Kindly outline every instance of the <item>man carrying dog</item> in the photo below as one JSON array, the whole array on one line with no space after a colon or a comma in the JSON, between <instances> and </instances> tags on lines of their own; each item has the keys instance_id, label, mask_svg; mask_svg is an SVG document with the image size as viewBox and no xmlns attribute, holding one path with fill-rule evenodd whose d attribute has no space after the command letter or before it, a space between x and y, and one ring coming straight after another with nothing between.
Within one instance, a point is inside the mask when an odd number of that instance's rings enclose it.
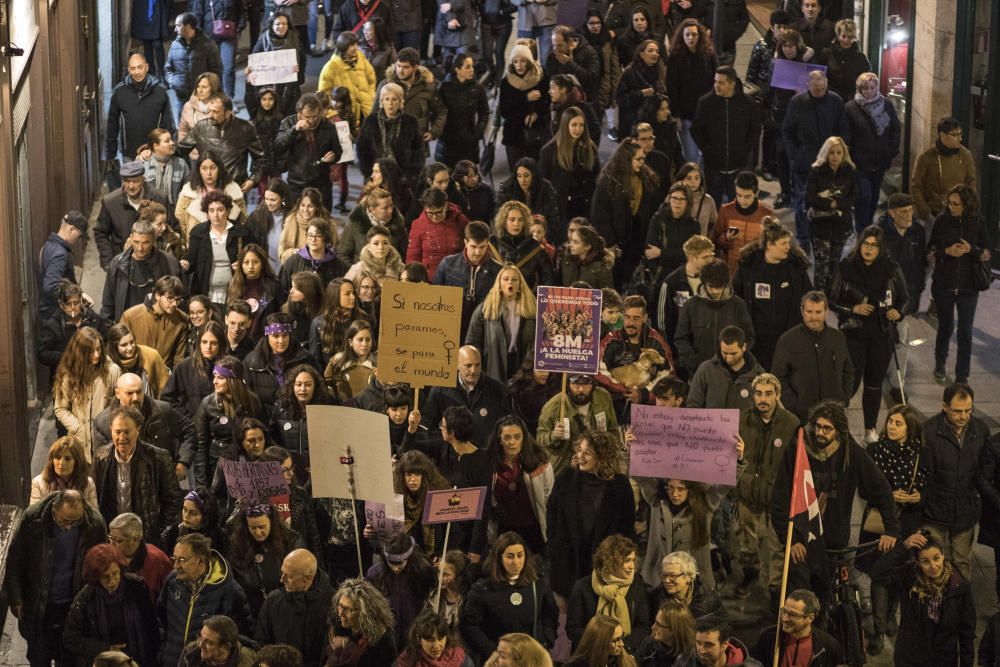
<instances>
[{"instance_id":1,"label":"man carrying dog","mask_svg":"<svg viewBox=\"0 0 1000 667\"><path fill-rule=\"evenodd\" d=\"M638 362L644 349L652 349L660 355L664 361L651 367L649 371L650 377L654 378L663 371L673 371L674 366L670 347L662 335L648 324L646 299L638 295L629 295L624 300L624 325L622 329L608 333L601 341L601 370L595 377L597 382L609 391L613 399L620 418L626 404L626 399L636 403L649 403L649 393L645 387L629 387L616 381L610 374L616 368Z\"/></svg>"},{"instance_id":2,"label":"man carrying dog","mask_svg":"<svg viewBox=\"0 0 1000 667\"><path fill-rule=\"evenodd\" d=\"M719 351L716 356L701 363L691 380L686 406L693 408L731 408L743 410L752 407L754 403L751 386L754 378L764 370L749 351L746 334L740 327L731 325L721 330L719 338Z\"/></svg>"}]
</instances>

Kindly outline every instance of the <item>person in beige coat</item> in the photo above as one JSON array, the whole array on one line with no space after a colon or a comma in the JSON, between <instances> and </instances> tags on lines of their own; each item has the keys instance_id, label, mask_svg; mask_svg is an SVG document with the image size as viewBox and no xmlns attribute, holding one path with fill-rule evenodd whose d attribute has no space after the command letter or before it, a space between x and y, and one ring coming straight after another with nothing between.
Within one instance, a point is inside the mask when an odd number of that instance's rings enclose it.
<instances>
[{"instance_id":1,"label":"person in beige coat","mask_svg":"<svg viewBox=\"0 0 1000 667\"><path fill-rule=\"evenodd\" d=\"M327 221L331 232L330 247L336 247L338 240L337 225L324 206L322 196L319 190L306 187L302 192L292 212L288 214L285 218L279 242L279 258L282 263L306 245L306 237L309 224L315 219L319 218Z\"/></svg>"},{"instance_id":2,"label":"person in beige coat","mask_svg":"<svg viewBox=\"0 0 1000 667\"><path fill-rule=\"evenodd\" d=\"M69 435L74 436L80 440L88 464L93 461L92 430L92 420L110 404L113 388L121 372L119 367L111 361L104 351L100 334L91 327L81 327L71 339L57 369L54 381L54 413L56 418Z\"/></svg>"},{"instance_id":3,"label":"person in beige coat","mask_svg":"<svg viewBox=\"0 0 1000 667\"><path fill-rule=\"evenodd\" d=\"M96 510L99 510L95 483L91 475L91 467L87 460L83 445L79 439L73 436L63 436L55 441L50 447L45 465L41 473L32 479L29 502L29 506L39 502L53 492L69 489L80 491L85 501Z\"/></svg>"}]
</instances>

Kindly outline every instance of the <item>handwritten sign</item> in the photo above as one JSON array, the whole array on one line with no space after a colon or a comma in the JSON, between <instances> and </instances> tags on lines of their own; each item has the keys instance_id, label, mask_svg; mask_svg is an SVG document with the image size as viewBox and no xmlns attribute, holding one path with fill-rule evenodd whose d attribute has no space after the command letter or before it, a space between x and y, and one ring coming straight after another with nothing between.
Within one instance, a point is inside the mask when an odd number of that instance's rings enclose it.
<instances>
[{"instance_id":1,"label":"handwritten sign","mask_svg":"<svg viewBox=\"0 0 1000 667\"><path fill-rule=\"evenodd\" d=\"M482 517L486 495L487 487L472 487L460 489L452 489L427 492L422 522L427 525L441 523L478 520Z\"/></svg>"},{"instance_id":2,"label":"handwritten sign","mask_svg":"<svg viewBox=\"0 0 1000 667\"><path fill-rule=\"evenodd\" d=\"M600 322L602 303L602 290L539 286L537 290L537 309L534 368L541 371L596 374L599 366Z\"/></svg>"},{"instance_id":3,"label":"handwritten sign","mask_svg":"<svg viewBox=\"0 0 1000 667\"><path fill-rule=\"evenodd\" d=\"M392 534L402 531L405 519L404 512L403 498L402 494L396 494L392 505L387 508L385 504L373 501L365 501L364 510L367 525L371 526L379 538L385 538Z\"/></svg>"},{"instance_id":4,"label":"handwritten sign","mask_svg":"<svg viewBox=\"0 0 1000 667\"><path fill-rule=\"evenodd\" d=\"M260 86L296 82L298 78L298 62L296 49L283 49L250 54L248 58L248 66L249 72L247 76L248 82L255 86Z\"/></svg>"},{"instance_id":5,"label":"handwritten sign","mask_svg":"<svg viewBox=\"0 0 1000 667\"><path fill-rule=\"evenodd\" d=\"M351 135L349 123L347 121L339 120L334 122L338 135L338 140L340 144L342 152L341 158L338 160L338 164L348 163L353 161L355 157L353 142Z\"/></svg>"},{"instance_id":6,"label":"handwritten sign","mask_svg":"<svg viewBox=\"0 0 1000 667\"><path fill-rule=\"evenodd\" d=\"M436 386L453 387L457 380L457 355L460 344L460 336L463 289L386 280L383 286L380 317L379 358L379 380L384 383L406 382L415 387Z\"/></svg>"},{"instance_id":7,"label":"handwritten sign","mask_svg":"<svg viewBox=\"0 0 1000 667\"><path fill-rule=\"evenodd\" d=\"M774 88L793 90L797 92L804 92L808 87L809 75L810 71L818 71L825 72L827 68L825 66L784 59L775 59L770 86Z\"/></svg>"},{"instance_id":8,"label":"handwritten sign","mask_svg":"<svg viewBox=\"0 0 1000 667\"><path fill-rule=\"evenodd\" d=\"M698 409L658 407L633 404L631 410L631 426L638 440L631 445L629 472L631 476L681 479L730 486L736 485L737 458L735 437L739 426L739 411L735 409Z\"/></svg>"},{"instance_id":9,"label":"handwritten sign","mask_svg":"<svg viewBox=\"0 0 1000 667\"><path fill-rule=\"evenodd\" d=\"M220 459L219 464L223 472L229 493L232 497L245 503L271 503L277 508L283 519L291 516L289 503L290 491L282 471L280 461L239 461Z\"/></svg>"},{"instance_id":10,"label":"handwritten sign","mask_svg":"<svg viewBox=\"0 0 1000 667\"><path fill-rule=\"evenodd\" d=\"M390 507L394 499L388 417L384 414L359 409L340 406L308 405L307 410L312 488L314 498L352 498L352 484L355 499L377 502Z\"/></svg>"}]
</instances>

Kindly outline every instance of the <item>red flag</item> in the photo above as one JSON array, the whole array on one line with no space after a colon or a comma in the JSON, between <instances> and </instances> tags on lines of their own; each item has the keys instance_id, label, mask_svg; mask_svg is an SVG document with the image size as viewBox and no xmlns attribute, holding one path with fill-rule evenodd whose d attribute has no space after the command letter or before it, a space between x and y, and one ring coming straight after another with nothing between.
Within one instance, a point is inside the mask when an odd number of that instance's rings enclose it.
<instances>
[{"instance_id":1,"label":"red flag","mask_svg":"<svg viewBox=\"0 0 1000 667\"><path fill-rule=\"evenodd\" d=\"M820 509L815 487L806 451L804 437L804 430L800 428L798 438L789 517L798 533L807 537L807 542L811 542L819 538L823 533Z\"/></svg>"}]
</instances>

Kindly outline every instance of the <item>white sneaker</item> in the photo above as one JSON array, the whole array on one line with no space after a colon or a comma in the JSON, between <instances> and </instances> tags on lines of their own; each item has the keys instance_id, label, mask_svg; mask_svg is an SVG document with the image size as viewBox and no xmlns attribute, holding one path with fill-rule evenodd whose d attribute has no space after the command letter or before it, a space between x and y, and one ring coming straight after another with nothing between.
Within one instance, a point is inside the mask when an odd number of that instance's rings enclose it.
<instances>
[{"instance_id":1,"label":"white sneaker","mask_svg":"<svg viewBox=\"0 0 1000 667\"><path fill-rule=\"evenodd\" d=\"M866 444L873 444L878 442L880 436L876 429L872 428L873 429L867 429L865 433L865 440Z\"/></svg>"}]
</instances>

